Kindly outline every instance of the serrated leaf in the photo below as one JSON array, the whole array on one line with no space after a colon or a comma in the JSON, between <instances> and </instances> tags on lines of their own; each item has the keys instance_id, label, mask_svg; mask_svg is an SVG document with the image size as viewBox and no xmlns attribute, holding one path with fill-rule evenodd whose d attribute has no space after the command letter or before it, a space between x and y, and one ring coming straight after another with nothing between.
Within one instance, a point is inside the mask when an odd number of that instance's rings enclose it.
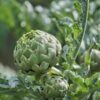
<instances>
[{"instance_id":1,"label":"serrated leaf","mask_svg":"<svg viewBox=\"0 0 100 100\"><path fill-rule=\"evenodd\" d=\"M72 27L72 31L74 36L74 39L77 39L80 34L82 30L80 26L79 27L78 23L74 23Z\"/></svg>"}]
</instances>

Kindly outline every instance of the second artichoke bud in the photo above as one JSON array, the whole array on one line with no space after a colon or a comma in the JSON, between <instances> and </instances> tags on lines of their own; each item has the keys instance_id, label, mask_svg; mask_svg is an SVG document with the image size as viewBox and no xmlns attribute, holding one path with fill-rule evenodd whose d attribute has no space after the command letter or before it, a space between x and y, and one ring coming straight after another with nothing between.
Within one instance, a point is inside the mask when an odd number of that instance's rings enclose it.
<instances>
[{"instance_id":1,"label":"second artichoke bud","mask_svg":"<svg viewBox=\"0 0 100 100\"><path fill-rule=\"evenodd\" d=\"M46 97L49 98L60 98L60 100L62 100L62 97L63 99L66 94L69 86L67 80L63 79L63 77L57 76L52 76L54 77L50 76L52 77L49 76L47 80L46 78L46 81L43 83L45 83L44 88L44 94L46 94Z\"/></svg>"}]
</instances>

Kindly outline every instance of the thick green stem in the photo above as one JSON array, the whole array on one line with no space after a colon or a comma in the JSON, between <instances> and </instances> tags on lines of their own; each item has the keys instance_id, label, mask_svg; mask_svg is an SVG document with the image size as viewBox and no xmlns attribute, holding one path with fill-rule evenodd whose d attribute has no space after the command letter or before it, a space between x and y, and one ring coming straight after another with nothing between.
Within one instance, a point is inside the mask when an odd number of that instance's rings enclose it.
<instances>
[{"instance_id":1,"label":"thick green stem","mask_svg":"<svg viewBox=\"0 0 100 100\"><path fill-rule=\"evenodd\" d=\"M86 8L85 9L87 10L82 12L84 13L85 11L85 16L83 17L85 17L83 21L84 21L83 26L82 37L81 37L79 46L77 50L77 52L75 52L75 58L74 59L75 61L79 53L81 46L83 40L86 32L87 23L88 17L89 5L89 0L84 1L86 2ZM84 4L84 3L83 2L83 4ZM84 7L85 7L85 6L84 5Z\"/></svg>"}]
</instances>

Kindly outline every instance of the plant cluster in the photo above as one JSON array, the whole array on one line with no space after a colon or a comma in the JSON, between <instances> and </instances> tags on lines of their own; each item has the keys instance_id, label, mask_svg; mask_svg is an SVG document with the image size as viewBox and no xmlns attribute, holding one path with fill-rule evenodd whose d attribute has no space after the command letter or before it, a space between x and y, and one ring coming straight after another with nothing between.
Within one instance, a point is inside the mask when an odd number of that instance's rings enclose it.
<instances>
[{"instance_id":1,"label":"plant cluster","mask_svg":"<svg viewBox=\"0 0 100 100\"><path fill-rule=\"evenodd\" d=\"M66 0L61 1L55 0L56 1L52 1L50 8L49 17L51 22L50 26L54 26L52 27L48 27L54 31L52 31L57 38L56 38L52 35L43 31L37 30L33 30L23 35L22 36L17 42L16 47L15 45L14 55L15 63L19 70L18 73L17 77L14 77L10 79L8 79L1 77L0 80L0 93L4 93L9 94L4 97L8 99L8 95L14 93L14 96L9 96L9 100L13 99L26 100L99 100L100 98L100 67L99 69L100 63L100 36L99 31L100 33L99 26L100 28L99 19L99 14L100 10L99 9L100 5L99 0L94 1L92 0L89 5L89 0L73 0L68 0L66 4ZM93 19L97 19L96 23L93 23L96 21ZM87 16L90 15L90 17ZM89 8L90 5L90 10ZM96 13L95 15L93 14Z\"/></svg>"}]
</instances>

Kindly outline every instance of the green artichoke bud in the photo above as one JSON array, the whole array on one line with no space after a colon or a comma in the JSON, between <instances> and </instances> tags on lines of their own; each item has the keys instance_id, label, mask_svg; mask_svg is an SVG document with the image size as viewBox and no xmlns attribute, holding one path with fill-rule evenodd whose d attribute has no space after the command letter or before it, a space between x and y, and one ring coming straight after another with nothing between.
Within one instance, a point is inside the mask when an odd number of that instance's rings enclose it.
<instances>
[{"instance_id":1,"label":"green artichoke bud","mask_svg":"<svg viewBox=\"0 0 100 100\"><path fill-rule=\"evenodd\" d=\"M51 76L53 77L49 76L44 83L45 83L44 88L44 94L46 94L46 97L49 98L55 98L53 99L57 98L60 98L62 100L62 98L64 98L67 92L68 88L68 84L67 80L64 79L60 76Z\"/></svg>"},{"instance_id":2,"label":"green artichoke bud","mask_svg":"<svg viewBox=\"0 0 100 100\"><path fill-rule=\"evenodd\" d=\"M33 30L23 35L17 42L14 52L14 57L16 65L19 66L19 70L20 68L22 72L31 74L35 73L39 74L37 73L43 73L47 71L47 70L58 62L61 52L61 45L59 41L52 35L42 31L38 30Z\"/></svg>"}]
</instances>

